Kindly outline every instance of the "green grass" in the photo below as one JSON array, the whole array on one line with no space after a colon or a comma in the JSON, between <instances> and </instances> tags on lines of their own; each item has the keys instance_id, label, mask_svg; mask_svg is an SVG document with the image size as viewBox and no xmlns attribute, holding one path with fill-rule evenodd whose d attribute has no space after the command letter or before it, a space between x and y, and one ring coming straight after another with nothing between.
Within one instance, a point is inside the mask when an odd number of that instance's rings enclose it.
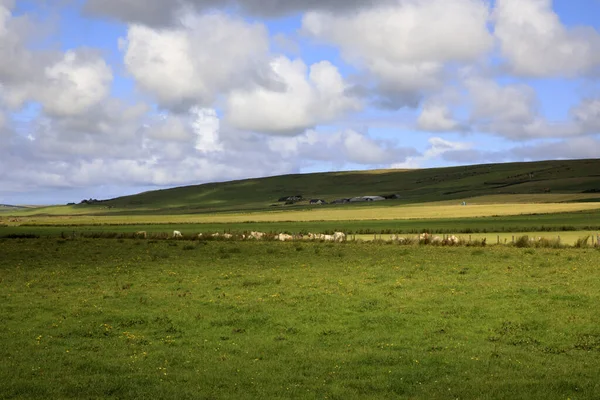
<instances>
[{"instance_id":1,"label":"green grass","mask_svg":"<svg viewBox=\"0 0 600 400\"><path fill-rule=\"evenodd\" d=\"M0 343L0 398L58 398L253 399L317 398L348 399L380 398L593 399L600 393L600 312L597 306L600 299L599 251L594 249L447 248L374 244L206 242L134 240L70 240L54 239L0 240Z\"/></svg>"},{"instance_id":2,"label":"green grass","mask_svg":"<svg viewBox=\"0 0 600 400\"><path fill-rule=\"evenodd\" d=\"M329 201L353 196L399 194L402 199L381 203L391 205L471 199L486 202L485 196L503 197L502 202L511 202L505 196L527 197L523 202L557 202L557 195L571 194L559 201L600 201L600 177L596 174L600 167L600 159L497 164L414 170L395 170L340 172L293 175L191 186L143 193L119 198L97 204L55 207L19 212L24 215L39 214L59 215L92 214L128 215L209 213L233 211L245 212L259 210L306 209L307 202L285 207L276 202L280 197L301 194L306 198L323 198ZM365 207L365 203L354 205L324 206L331 209ZM76 203L81 199L72 199Z\"/></svg>"}]
</instances>

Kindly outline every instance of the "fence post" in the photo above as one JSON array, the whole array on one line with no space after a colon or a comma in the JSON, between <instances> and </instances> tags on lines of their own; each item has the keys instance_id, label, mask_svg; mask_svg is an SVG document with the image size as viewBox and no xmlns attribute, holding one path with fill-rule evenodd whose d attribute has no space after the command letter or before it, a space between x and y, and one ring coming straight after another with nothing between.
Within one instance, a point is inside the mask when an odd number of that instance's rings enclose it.
<instances>
[{"instance_id":1,"label":"fence post","mask_svg":"<svg viewBox=\"0 0 600 400\"><path fill-rule=\"evenodd\" d=\"M515 240L514 235L512 235L512 242L514 245Z\"/></svg>"},{"instance_id":2,"label":"fence post","mask_svg":"<svg viewBox=\"0 0 600 400\"><path fill-rule=\"evenodd\" d=\"M501 243L500 242L499 235L497 235L497 244Z\"/></svg>"}]
</instances>

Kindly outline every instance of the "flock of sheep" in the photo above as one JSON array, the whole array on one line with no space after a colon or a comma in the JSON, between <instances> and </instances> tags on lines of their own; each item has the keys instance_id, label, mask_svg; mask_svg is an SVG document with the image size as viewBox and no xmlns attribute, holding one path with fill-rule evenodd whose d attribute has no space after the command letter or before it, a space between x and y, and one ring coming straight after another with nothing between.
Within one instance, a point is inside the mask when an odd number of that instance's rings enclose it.
<instances>
[{"instance_id":1,"label":"flock of sheep","mask_svg":"<svg viewBox=\"0 0 600 400\"><path fill-rule=\"evenodd\" d=\"M196 238L200 239L211 238L216 239L220 238L229 240L230 239L238 238L244 240L246 239L251 240L256 240L271 239L284 242L285 241L289 241L303 239L342 242L346 240L346 235L342 232L336 232L332 235L318 234L309 233L308 235L291 235L283 233L280 233L273 236L263 232L257 232L253 231L248 234L242 234L238 236L235 236L229 233L220 234L222 233L207 234L199 233ZM172 237L174 239L182 239L183 235L180 231L174 230ZM146 238L147 236L146 232L136 232L136 236Z\"/></svg>"},{"instance_id":2,"label":"flock of sheep","mask_svg":"<svg viewBox=\"0 0 600 400\"><path fill-rule=\"evenodd\" d=\"M234 239L243 240L273 240L283 242L297 240L314 240L334 242L343 242L347 240L347 235L342 232L336 232L332 234L319 234L309 233L305 235L300 234L294 235L283 233L279 233L274 235L261 232L252 231L246 234L235 235L228 233L214 233L210 234L200 233L193 238L198 239L219 239L230 240ZM417 240L421 243L427 243L453 245L459 244L460 239L453 235L443 238L438 236L434 236L427 233L422 233ZM413 239L408 238L397 235L391 235L389 240L400 243L411 243ZM184 237L180 231L174 230L170 238L175 239L183 239ZM135 233L135 237L147 239L147 232L143 231L139 231Z\"/></svg>"}]
</instances>

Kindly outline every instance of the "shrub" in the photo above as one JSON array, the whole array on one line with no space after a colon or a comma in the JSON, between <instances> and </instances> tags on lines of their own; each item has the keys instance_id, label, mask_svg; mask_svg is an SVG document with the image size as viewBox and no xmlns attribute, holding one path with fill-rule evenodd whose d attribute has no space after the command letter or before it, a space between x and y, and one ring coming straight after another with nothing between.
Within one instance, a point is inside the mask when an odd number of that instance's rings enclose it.
<instances>
[{"instance_id":1,"label":"shrub","mask_svg":"<svg viewBox=\"0 0 600 400\"><path fill-rule=\"evenodd\" d=\"M520 237L516 240L514 245L519 248L526 248L530 246L530 243L529 236L525 235Z\"/></svg>"},{"instance_id":2,"label":"shrub","mask_svg":"<svg viewBox=\"0 0 600 400\"><path fill-rule=\"evenodd\" d=\"M39 239L40 237L39 235L35 234L9 234L2 236L2 238L11 239Z\"/></svg>"},{"instance_id":3,"label":"shrub","mask_svg":"<svg viewBox=\"0 0 600 400\"><path fill-rule=\"evenodd\" d=\"M574 246L576 248L583 248L588 247L588 242L590 238L590 234L586 236L578 239L577 240Z\"/></svg>"}]
</instances>

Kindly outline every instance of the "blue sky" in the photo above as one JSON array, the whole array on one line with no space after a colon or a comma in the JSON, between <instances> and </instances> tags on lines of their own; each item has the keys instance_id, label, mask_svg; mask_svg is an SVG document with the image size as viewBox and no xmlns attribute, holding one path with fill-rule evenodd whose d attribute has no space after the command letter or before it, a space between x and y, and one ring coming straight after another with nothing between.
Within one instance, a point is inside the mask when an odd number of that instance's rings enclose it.
<instances>
[{"instance_id":1,"label":"blue sky","mask_svg":"<svg viewBox=\"0 0 600 400\"><path fill-rule=\"evenodd\" d=\"M159 188L288 173L377 168L422 168L492 162L599 157L600 145L600 0L375 0L368 2L346 0L298 1L222 0L0 0L0 204L47 204L77 202L84 198L107 198Z\"/></svg>"}]
</instances>

